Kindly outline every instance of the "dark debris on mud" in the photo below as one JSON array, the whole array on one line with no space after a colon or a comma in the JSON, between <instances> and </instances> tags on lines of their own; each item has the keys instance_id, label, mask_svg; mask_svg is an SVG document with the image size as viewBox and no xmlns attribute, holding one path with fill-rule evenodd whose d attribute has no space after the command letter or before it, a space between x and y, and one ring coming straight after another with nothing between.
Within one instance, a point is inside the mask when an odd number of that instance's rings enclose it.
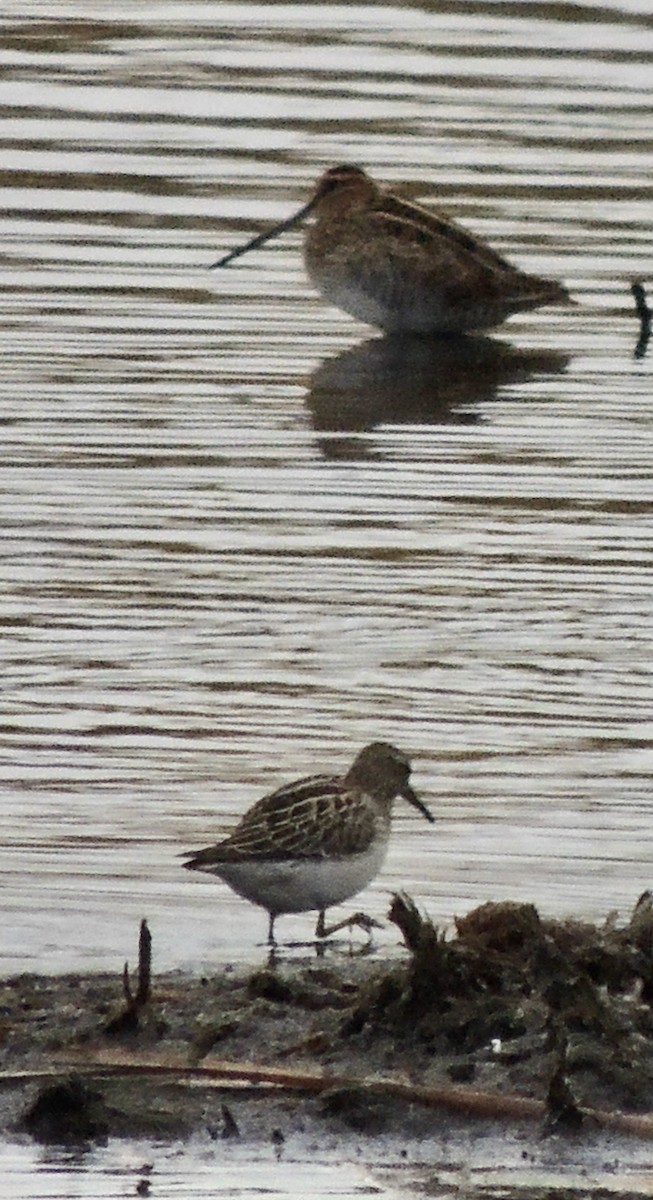
<instances>
[{"instance_id":1,"label":"dark debris on mud","mask_svg":"<svg viewBox=\"0 0 653 1200\"><path fill-rule=\"evenodd\" d=\"M574 920L544 920L532 905L507 902L484 905L456 921L455 934L446 935L421 916L407 896L394 896L390 916L402 933L408 955L391 963L372 957L282 961L282 957L252 971L225 968L214 978L152 975L152 983L122 1004L118 977L22 975L0 983L0 1122L4 1131L21 1129L44 1141L94 1141L113 1135L183 1137L203 1129L214 1137L282 1138L313 1127L350 1128L370 1135L389 1132L427 1136L435 1114L407 1089L401 1103L367 1085L390 1076L423 1090L467 1087L500 1097L509 1093L543 1102L545 1127L581 1131L586 1108L649 1114L653 1108L653 902L646 892L625 925L612 916L599 926ZM223 1062L286 1070L304 1080L302 1087L247 1085L247 1081L203 1084L191 1072ZM112 1054L132 1072L109 1070Z\"/></svg>"}]
</instances>

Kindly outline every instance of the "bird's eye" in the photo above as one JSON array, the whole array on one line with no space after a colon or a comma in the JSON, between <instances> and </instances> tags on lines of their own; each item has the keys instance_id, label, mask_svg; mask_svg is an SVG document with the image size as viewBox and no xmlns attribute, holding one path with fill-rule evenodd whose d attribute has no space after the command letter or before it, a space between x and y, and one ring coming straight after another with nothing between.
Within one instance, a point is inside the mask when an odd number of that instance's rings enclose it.
<instances>
[{"instance_id":1,"label":"bird's eye","mask_svg":"<svg viewBox=\"0 0 653 1200\"><path fill-rule=\"evenodd\" d=\"M324 177L323 185L325 191L331 191L335 189L341 181L341 176L337 175L328 175Z\"/></svg>"}]
</instances>

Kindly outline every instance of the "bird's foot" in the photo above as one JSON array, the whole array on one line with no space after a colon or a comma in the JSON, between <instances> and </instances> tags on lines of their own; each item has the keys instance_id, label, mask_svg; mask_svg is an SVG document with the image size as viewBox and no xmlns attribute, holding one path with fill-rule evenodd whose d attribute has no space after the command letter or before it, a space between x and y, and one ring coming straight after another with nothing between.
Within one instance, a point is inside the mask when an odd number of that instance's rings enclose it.
<instances>
[{"instance_id":1,"label":"bird's foot","mask_svg":"<svg viewBox=\"0 0 653 1200\"><path fill-rule=\"evenodd\" d=\"M373 930L383 928L382 923L366 914L361 912L355 913L331 926L326 926L324 912L320 912L317 923L315 935L318 939L325 939L345 928L357 927L366 932L371 941Z\"/></svg>"}]
</instances>

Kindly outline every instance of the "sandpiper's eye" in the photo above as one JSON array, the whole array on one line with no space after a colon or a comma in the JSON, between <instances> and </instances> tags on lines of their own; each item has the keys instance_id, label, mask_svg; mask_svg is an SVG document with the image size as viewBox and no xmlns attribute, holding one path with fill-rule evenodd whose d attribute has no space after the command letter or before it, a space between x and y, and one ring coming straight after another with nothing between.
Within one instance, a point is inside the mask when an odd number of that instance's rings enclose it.
<instances>
[{"instance_id":1,"label":"sandpiper's eye","mask_svg":"<svg viewBox=\"0 0 653 1200\"><path fill-rule=\"evenodd\" d=\"M361 168L351 165L342 165L327 170L323 176L321 182L321 189L322 193L328 192L340 187L344 184L358 181L366 176Z\"/></svg>"},{"instance_id":2,"label":"sandpiper's eye","mask_svg":"<svg viewBox=\"0 0 653 1200\"><path fill-rule=\"evenodd\" d=\"M350 177L350 172L342 169L334 169L326 173L324 177L324 184L327 190L333 190L343 183L347 179Z\"/></svg>"}]
</instances>

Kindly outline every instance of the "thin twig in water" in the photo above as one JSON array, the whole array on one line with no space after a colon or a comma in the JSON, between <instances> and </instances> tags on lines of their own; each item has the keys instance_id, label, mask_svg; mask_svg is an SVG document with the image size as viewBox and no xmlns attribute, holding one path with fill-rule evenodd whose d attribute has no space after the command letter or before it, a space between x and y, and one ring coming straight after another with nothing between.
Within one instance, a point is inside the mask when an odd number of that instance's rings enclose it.
<instances>
[{"instance_id":1,"label":"thin twig in water","mask_svg":"<svg viewBox=\"0 0 653 1200\"><path fill-rule=\"evenodd\" d=\"M651 333L652 311L648 304L645 288L642 282L635 280L631 285L631 289L635 302L636 311L640 321L640 332L634 356L639 359L645 355Z\"/></svg>"}]
</instances>

